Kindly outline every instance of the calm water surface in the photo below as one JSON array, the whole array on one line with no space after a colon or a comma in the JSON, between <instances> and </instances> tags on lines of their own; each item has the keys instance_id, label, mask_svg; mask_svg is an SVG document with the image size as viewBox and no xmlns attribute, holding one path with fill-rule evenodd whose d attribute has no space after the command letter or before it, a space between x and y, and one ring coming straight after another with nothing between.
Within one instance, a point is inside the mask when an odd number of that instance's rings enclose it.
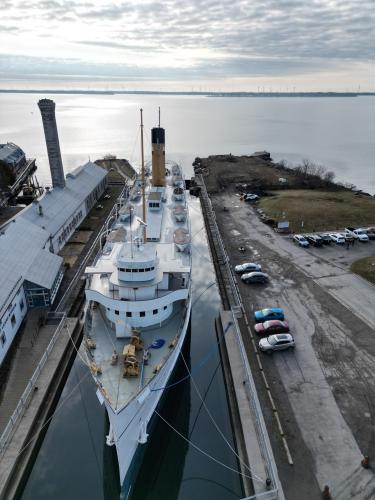
<instances>
[{"instance_id":1,"label":"calm water surface","mask_svg":"<svg viewBox=\"0 0 375 500\"><path fill-rule=\"evenodd\" d=\"M57 118L64 165L67 172L89 159L94 160L109 153L126 158L134 165L139 164L139 108L144 107L146 145L150 137L149 129L157 124L157 106L162 108L162 124L166 129L167 155L183 165L187 178L192 172L191 163L195 157L221 153L246 154L266 148L274 158L297 162L304 158L320 163L336 173L337 180L353 183L363 189L375 194L375 178L373 174L373 159L375 155L375 98L336 99L264 98L257 99L154 96L91 96L57 95L48 97L54 99L57 105ZM64 402L52 421L23 495L23 500L74 499L106 500L118 498L113 466L104 445L105 415L96 398L94 385L84 366L78 360L74 365L62 396ZM134 498L152 500L228 499L240 498L242 494L238 476L210 461L185 442L159 419L152 435L134 492ZM214 318L218 313L219 299L214 280L198 202L194 200L191 209L194 240L194 306L192 311L190 361L194 378L218 424L229 440L233 441L214 328ZM29 157L37 158L39 182L50 184L50 179L41 119L36 103L43 95L0 94L0 142L12 141L21 146ZM169 392L162 415L194 443L230 467L237 468L236 460L213 426L192 384L187 383ZM203 357L212 349L214 353L202 371L196 368Z\"/></svg>"},{"instance_id":2,"label":"calm water surface","mask_svg":"<svg viewBox=\"0 0 375 500\"><path fill-rule=\"evenodd\" d=\"M139 107L144 108L146 138L150 138L149 129L157 124L157 107L161 106L162 117L161 122L166 129L167 155L182 164L187 175L192 172L191 164L195 156L204 156L223 153L246 154L265 149L269 151L275 160L284 159L293 162L306 158L323 165L336 173L337 180L353 183L363 189L375 194L375 177L373 173L375 153L375 97L341 98L214 98L190 96L74 95L50 95L57 105L57 117L62 153L66 172L90 158L94 160L108 153L127 158L134 163L139 162ZM0 94L0 142L12 141L21 146L29 157L35 157L39 166L38 176L42 182L50 182L42 124L37 102L43 95L23 94Z\"/></svg>"}]
</instances>

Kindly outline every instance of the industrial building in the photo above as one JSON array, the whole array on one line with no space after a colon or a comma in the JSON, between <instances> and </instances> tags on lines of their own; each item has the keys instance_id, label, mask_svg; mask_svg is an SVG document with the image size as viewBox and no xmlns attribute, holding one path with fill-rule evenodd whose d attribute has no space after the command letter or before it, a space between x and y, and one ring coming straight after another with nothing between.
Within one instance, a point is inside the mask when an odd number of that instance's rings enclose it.
<instances>
[{"instance_id":1,"label":"industrial building","mask_svg":"<svg viewBox=\"0 0 375 500\"><path fill-rule=\"evenodd\" d=\"M47 189L43 195L21 211L12 219L0 227L0 366L3 361L16 334L29 309L37 307L48 307L53 304L63 277L63 258L57 255L75 230L105 191L107 171L94 163L89 162L70 173L65 178L61 159L52 158L53 164L51 166L51 152L60 154L60 150L51 141L51 137L58 140L56 128L51 135L46 132L51 122L51 113L44 125L49 155L53 188ZM43 109L51 109L50 104L43 99ZM52 119L52 127L56 127L56 121ZM47 118L42 114L43 122Z\"/></svg>"},{"instance_id":2,"label":"industrial building","mask_svg":"<svg viewBox=\"0 0 375 500\"><path fill-rule=\"evenodd\" d=\"M2 164L9 168L15 178L25 165L26 163L26 159L25 154L22 149L18 146L9 142L5 144L0 144L0 164Z\"/></svg>"}]
</instances>

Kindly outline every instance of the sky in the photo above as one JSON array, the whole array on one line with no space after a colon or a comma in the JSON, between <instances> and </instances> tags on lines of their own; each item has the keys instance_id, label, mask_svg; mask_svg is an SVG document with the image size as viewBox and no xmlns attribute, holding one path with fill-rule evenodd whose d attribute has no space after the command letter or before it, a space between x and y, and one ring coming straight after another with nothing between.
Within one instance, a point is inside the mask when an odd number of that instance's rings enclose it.
<instances>
[{"instance_id":1,"label":"sky","mask_svg":"<svg viewBox=\"0 0 375 500\"><path fill-rule=\"evenodd\" d=\"M375 91L375 0L148 0L1 0L2 13L0 20L0 88L69 88L96 89L204 91Z\"/></svg>"}]
</instances>

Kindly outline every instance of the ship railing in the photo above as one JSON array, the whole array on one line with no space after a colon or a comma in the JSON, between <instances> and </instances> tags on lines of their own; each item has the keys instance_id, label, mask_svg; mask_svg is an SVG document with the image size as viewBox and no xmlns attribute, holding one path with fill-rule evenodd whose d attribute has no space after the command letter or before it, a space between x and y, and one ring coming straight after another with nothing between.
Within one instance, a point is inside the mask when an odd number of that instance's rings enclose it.
<instances>
[{"instance_id":1,"label":"ship railing","mask_svg":"<svg viewBox=\"0 0 375 500\"><path fill-rule=\"evenodd\" d=\"M12 437L15 430L28 407L33 395L35 391L36 383L43 368L46 363L61 332L65 324L66 318L66 313L49 313L47 316L47 323L59 319L59 322L54 334L51 339L33 374L29 380L23 393L14 411L11 416L9 421L0 437L0 457L4 453Z\"/></svg>"}]
</instances>

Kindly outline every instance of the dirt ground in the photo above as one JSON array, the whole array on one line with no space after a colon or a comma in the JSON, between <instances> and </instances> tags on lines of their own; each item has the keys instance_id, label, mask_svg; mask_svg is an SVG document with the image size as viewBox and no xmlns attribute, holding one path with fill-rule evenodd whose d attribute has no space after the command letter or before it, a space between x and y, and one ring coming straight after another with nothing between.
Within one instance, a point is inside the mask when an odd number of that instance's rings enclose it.
<instances>
[{"instance_id":1,"label":"dirt ground","mask_svg":"<svg viewBox=\"0 0 375 500\"><path fill-rule=\"evenodd\" d=\"M262 357L263 366L286 434L295 466L289 466L282 450L260 374L251 349L247 349L253 370L286 498L293 500L322 498L320 493L326 484L330 486L332 498L343 500L375 498L375 476L373 470L366 470L361 467L362 456L375 454L375 287L349 270L354 260L374 254L375 242L359 243L349 249L333 245L320 248L303 249L293 244L291 237L278 235L271 228L260 221L254 208L240 201L232 189L210 196L232 266L244 262L258 262L271 277L268 285L246 285L237 279L249 321L253 323L253 311L267 307L282 307L296 342L295 351L285 351ZM240 245L245 247L245 255L239 252ZM230 207L225 212L223 206Z\"/></svg>"}]
</instances>

